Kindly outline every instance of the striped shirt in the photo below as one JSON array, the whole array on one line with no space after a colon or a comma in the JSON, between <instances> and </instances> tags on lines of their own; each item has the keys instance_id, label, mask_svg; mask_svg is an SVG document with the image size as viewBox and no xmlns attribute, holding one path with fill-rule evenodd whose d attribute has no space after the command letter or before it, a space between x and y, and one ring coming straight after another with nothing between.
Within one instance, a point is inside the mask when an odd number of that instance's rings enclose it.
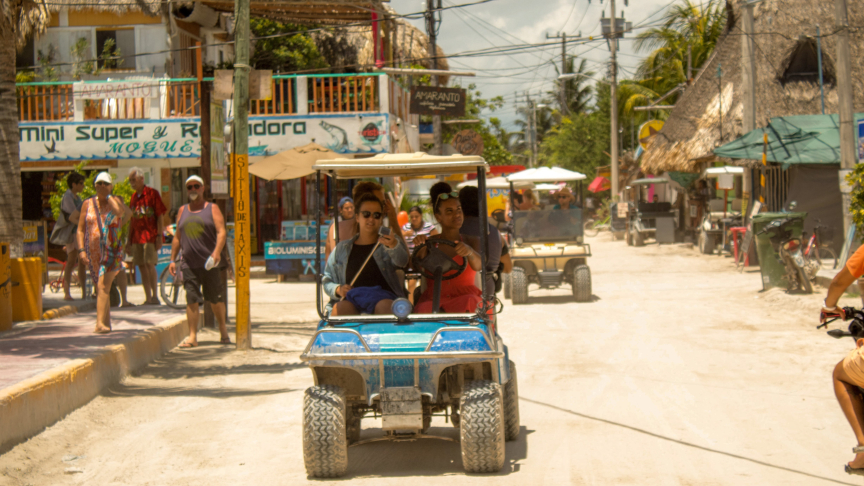
<instances>
[{"instance_id":1,"label":"striped shirt","mask_svg":"<svg viewBox=\"0 0 864 486\"><path fill-rule=\"evenodd\" d=\"M422 228L418 230L414 229L410 222L409 222L402 226L402 230L403 234L407 235L409 231L413 232L413 235L404 237L406 243L408 247L409 255L413 254L414 246L413 240L417 236L428 236L435 228L434 224L424 221Z\"/></svg>"}]
</instances>

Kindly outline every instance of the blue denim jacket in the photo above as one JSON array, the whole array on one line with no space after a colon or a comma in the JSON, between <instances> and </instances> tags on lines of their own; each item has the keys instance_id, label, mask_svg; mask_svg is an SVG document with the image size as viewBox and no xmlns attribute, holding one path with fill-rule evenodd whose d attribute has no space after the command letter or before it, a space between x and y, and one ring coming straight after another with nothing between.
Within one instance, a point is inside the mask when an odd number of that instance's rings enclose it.
<instances>
[{"instance_id":1,"label":"blue denim jacket","mask_svg":"<svg viewBox=\"0 0 864 486\"><path fill-rule=\"evenodd\" d=\"M340 297L336 293L336 289L341 285L347 284L346 273L347 262L355 242L360 235L356 235L350 239L338 243L328 260L324 271L322 281L324 290L331 300L325 307L325 311L328 315L334 303L339 301ZM397 244L395 248L391 249L381 244L375 251L373 257L386 281L398 297L405 297L403 290L396 273L396 269L405 267L409 259L407 248L404 242L397 238Z\"/></svg>"}]
</instances>

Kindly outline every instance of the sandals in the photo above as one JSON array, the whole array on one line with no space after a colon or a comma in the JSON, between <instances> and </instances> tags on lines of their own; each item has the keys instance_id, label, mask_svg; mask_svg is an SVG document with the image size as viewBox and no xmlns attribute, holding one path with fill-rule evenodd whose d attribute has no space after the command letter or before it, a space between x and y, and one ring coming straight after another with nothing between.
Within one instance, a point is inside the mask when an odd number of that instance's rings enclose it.
<instances>
[{"instance_id":1,"label":"sandals","mask_svg":"<svg viewBox=\"0 0 864 486\"><path fill-rule=\"evenodd\" d=\"M220 339L220 344L227 345L233 344L232 343L229 337L224 337Z\"/></svg>"},{"instance_id":2,"label":"sandals","mask_svg":"<svg viewBox=\"0 0 864 486\"><path fill-rule=\"evenodd\" d=\"M864 476L864 468L853 468L847 464L845 464L844 467L846 473L850 475L857 475Z\"/></svg>"},{"instance_id":3,"label":"sandals","mask_svg":"<svg viewBox=\"0 0 864 486\"><path fill-rule=\"evenodd\" d=\"M193 344L188 342L188 336L183 342L178 345L178 347L183 348L193 348L198 346L198 343Z\"/></svg>"}]
</instances>

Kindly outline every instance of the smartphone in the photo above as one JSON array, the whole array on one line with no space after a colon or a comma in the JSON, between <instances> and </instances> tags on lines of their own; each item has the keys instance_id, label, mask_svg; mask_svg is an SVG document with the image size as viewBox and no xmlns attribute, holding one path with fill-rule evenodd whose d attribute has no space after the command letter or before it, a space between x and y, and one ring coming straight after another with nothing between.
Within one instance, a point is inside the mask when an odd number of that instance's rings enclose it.
<instances>
[{"instance_id":1,"label":"smartphone","mask_svg":"<svg viewBox=\"0 0 864 486\"><path fill-rule=\"evenodd\" d=\"M391 234L391 227L387 226L382 225L382 226L379 231L379 235L384 236L390 236Z\"/></svg>"}]
</instances>

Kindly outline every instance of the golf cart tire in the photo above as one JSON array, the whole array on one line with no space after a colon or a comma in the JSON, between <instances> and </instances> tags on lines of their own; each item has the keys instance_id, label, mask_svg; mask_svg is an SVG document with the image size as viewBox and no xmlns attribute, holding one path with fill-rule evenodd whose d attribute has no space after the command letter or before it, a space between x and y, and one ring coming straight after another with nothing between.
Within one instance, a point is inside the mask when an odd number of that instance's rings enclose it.
<instances>
[{"instance_id":1,"label":"golf cart tire","mask_svg":"<svg viewBox=\"0 0 864 486\"><path fill-rule=\"evenodd\" d=\"M500 384L485 380L476 380L468 383L460 400L460 412L461 418L460 435L463 466L467 473L493 473L498 472L503 468L505 460L505 432L503 412L503 398Z\"/></svg>"},{"instance_id":2,"label":"golf cart tire","mask_svg":"<svg viewBox=\"0 0 864 486\"><path fill-rule=\"evenodd\" d=\"M623 232L613 232L614 241L615 240L619 241L625 238L625 233Z\"/></svg>"},{"instance_id":3,"label":"golf cart tire","mask_svg":"<svg viewBox=\"0 0 864 486\"><path fill-rule=\"evenodd\" d=\"M342 389L333 385L320 385L307 388L304 395L303 416L303 450L305 467L308 475L315 478L332 478L344 476L348 465L345 397Z\"/></svg>"},{"instance_id":4,"label":"golf cart tire","mask_svg":"<svg viewBox=\"0 0 864 486\"><path fill-rule=\"evenodd\" d=\"M626 242L627 245L629 246L633 246L633 243L632 234L628 229L625 234Z\"/></svg>"},{"instance_id":5,"label":"golf cart tire","mask_svg":"<svg viewBox=\"0 0 864 486\"><path fill-rule=\"evenodd\" d=\"M633 245L637 247L641 247L644 246L644 238L642 234L642 233L637 230L633 235Z\"/></svg>"},{"instance_id":6,"label":"golf cart tire","mask_svg":"<svg viewBox=\"0 0 864 486\"><path fill-rule=\"evenodd\" d=\"M502 273L503 283L503 291L505 299L511 299L511 281L510 274Z\"/></svg>"},{"instance_id":7,"label":"golf cart tire","mask_svg":"<svg viewBox=\"0 0 864 486\"><path fill-rule=\"evenodd\" d=\"M523 304L527 303L528 297L528 279L525 270L520 267L514 267L510 276L511 284L511 293L512 303L515 305Z\"/></svg>"},{"instance_id":8,"label":"golf cart tire","mask_svg":"<svg viewBox=\"0 0 864 486\"><path fill-rule=\"evenodd\" d=\"M708 255L713 254L714 250L714 237L704 232L700 232L699 241L699 246L701 253Z\"/></svg>"},{"instance_id":9,"label":"golf cart tire","mask_svg":"<svg viewBox=\"0 0 864 486\"><path fill-rule=\"evenodd\" d=\"M513 441L518 438L520 431L520 425L518 387L516 364L511 360L509 362L510 380L504 385L504 408L505 430L505 441Z\"/></svg>"},{"instance_id":10,"label":"golf cart tire","mask_svg":"<svg viewBox=\"0 0 864 486\"><path fill-rule=\"evenodd\" d=\"M572 289L574 298L576 302L590 302L592 293L590 268L585 264L579 264L574 269L573 282Z\"/></svg>"}]
</instances>

